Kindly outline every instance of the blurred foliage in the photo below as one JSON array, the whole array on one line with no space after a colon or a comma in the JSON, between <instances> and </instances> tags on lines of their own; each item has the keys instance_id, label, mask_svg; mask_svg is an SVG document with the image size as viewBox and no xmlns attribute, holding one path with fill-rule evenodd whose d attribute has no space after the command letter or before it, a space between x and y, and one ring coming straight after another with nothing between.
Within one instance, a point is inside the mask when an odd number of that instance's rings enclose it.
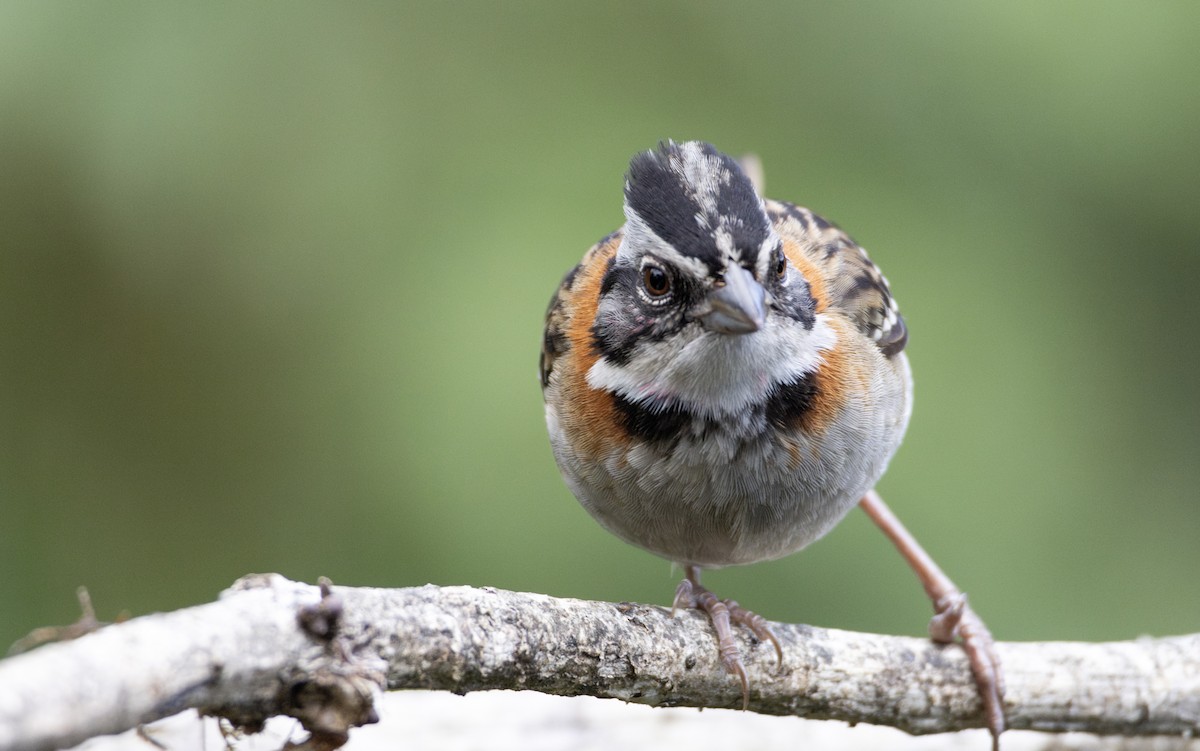
<instances>
[{"instance_id":1,"label":"blurred foliage","mask_svg":"<svg viewBox=\"0 0 1200 751\"><path fill-rule=\"evenodd\" d=\"M545 304L562 274L590 244L621 223L621 180L628 157L666 137L708 139L729 152L757 151L767 168L768 194L809 205L847 228L886 269L909 323L918 402L907 441L880 489L1003 639L1102 639L1200 629L1200 394L1196 388L1200 214L1200 4L1008 3L473 3L289 4L3 3L0 12L0 645L40 625L74 620L76 585L89 586L101 619L203 602L248 571L384 586L472 583L590 598L668 602L676 580L668 564L616 541L585 515L559 480L546 442L534 366ZM784 561L710 573L710 584L772 618L859 629L922 634L929 610L918 585L880 534L857 512L824 541Z\"/></svg>"}]
</instances>

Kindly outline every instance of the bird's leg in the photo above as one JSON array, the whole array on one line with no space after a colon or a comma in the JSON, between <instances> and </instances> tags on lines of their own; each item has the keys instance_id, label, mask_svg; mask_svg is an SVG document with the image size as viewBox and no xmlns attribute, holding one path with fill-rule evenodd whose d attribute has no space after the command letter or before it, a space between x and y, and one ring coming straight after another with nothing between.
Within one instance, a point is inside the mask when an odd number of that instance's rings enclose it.
<instances>
[{"instance_id":1,"label":"bird's leg","mask_svg":"<svg viewBox=\"0 0 1200 751\"><path fill-rule=\"evenodd\" d=\"M742 687L743 711L749 707L749 685L747 676L732 629L733 624L745 626L761 641L770 641L774 646L780 667L783 659L781 644L763 617L740 606L736 601L720 599L700 584L700 572L698 566L686 565L684 578L677 587L672 606L672 616L677 608L701 609L707 614L716 632L721 663L726 670L738 678Z\"/></svg>"},{"instance_id":2,"label":"bird's leg","mask_svg":"<svg viewBox=\"0 0 1200 751\"><path fill-rule=\"evenodd\" d=\"M1004 687L1002 668L995 652L993 639L987 627L968 605L966 597L932 559L891 511L873 489L861 499L859 505L892 542L916 574L933 604L935 612L929 627L930 638L935 642L950 643L958 639L966 652L983 705L988 728L992 735L994 751L998 751L1000 735L1005 728L1003 699Z\"/></svg>"}]
</instances>

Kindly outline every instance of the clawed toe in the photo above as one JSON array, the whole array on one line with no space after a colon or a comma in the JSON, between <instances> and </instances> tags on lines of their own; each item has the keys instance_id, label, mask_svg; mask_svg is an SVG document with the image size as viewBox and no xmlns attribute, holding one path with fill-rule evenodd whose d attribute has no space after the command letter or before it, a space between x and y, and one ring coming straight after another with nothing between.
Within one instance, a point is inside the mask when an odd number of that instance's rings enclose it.
<instances>
[{"instance_id":1,"label":"clawed toe","mask_svg":"<svg viewBox=\"0 0 1200 751\"><path fill-rule=\"evenodd\" d=\"M995 651L994 640L986 626L970 607L965 594L954 590L934 602L936 612L929 624L930 637L936 642L949 643L959 640L968 658L975 681L983 703L988 726L997 741L1005 726L1003 707L1004 683L1000 663Z\"/></svg>"},{"instance_id":2,"label":"clawed toe","mask_svg":"<svg viewBox=\"0 0 1200 751\"><path fill-rule=\"evenodd\" d=\"M716 633L721 664L726 671L738 678L742 689L742 710L749 709L749 681L732 628L734 624L746 627L761 642L769 641L775 648L778 666L782 667L783 653L781 644L765 618L740 606L735 600L722 600L699 583L699 570L693 566L685 567L686 577L677 587L672 605L672 616L677 609L686 608L703 610L708 616Z\"/></svg>"},{"instance_id":3,"label":"clawed toe","mask_svg":"<svg viewBox=\"0 0 1200 751\"><path fill-rule=\"evenodd\" d=\"M966 594L956 592L939 599L934 603L935 613L929 624L929 635L934 642L947 644L954 642L964 615L968 610Z\"/></svg>"},{"instance_id":4,"label":"clawed toe","mask_svg":"<svg viewBox=\"0 0 1200 751\"><path fill-rule=\"evenodd\" d=\"M1005 689L1001 664L996 653L993 638L986 626L970 607L965 596L945 574L893 514L876 492L871 490L860 500L860 506L889 538L917 575L933 603L935 612L929 627L930 636L935 642L950 643L960 640L969 662L983 706L986 723L992 735L994 751L999 749L999 738L1006 726L1003 699Z\"/></svg>"},{"instance_id":5,"label":"clawed toe","mask_svg":"<svg viewBox=\"0 0 1200 751\"><path fill-rule=\"evenodd\" d=\"M758 614L743 608L735 601L726 599L725 604L729 612L730 620L734 623L748 628L760 642L770 642L774 647L777 658L777 669L782 669L783 661L783 650L780 642L765 618Z\"/></svg>"},{"instance_id":6,"label":"clawed toe","mask_svg":"<svg viewBox=\"0 0 1200 751\"><path fill-rule=\"evenodd\" d=\"M694 593L693 582L689 579L685 577L677 586L672 604L671 615L673 618L677 610L682 609L692 609L700 607Z\"/></svg>"}]
</instances>

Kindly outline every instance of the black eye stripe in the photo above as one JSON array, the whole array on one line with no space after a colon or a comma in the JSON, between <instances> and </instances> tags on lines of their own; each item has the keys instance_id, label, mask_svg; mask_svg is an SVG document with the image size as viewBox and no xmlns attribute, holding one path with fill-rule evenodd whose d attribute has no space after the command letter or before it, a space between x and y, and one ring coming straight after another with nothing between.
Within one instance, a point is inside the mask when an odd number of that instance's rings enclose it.
<instances>
[{"instance_id":1,"label":"black eye stripe","mask_svg":"<svg viewBox=\"0 0 1200 751\"><path fill-rule=\"evenodd\" d=\"M688 323L684 313L706 292L707 287L672 265L652 256L645 256L642 262L616 262L608 268L601 283L600 304L591 328L594 351L616 365L627 364L636 347L643 343L660 341L676 333ZM656 297L646 285L646 273L653 266L665 273L668 280L668 291Z\"/></svg>"}]
</instances>

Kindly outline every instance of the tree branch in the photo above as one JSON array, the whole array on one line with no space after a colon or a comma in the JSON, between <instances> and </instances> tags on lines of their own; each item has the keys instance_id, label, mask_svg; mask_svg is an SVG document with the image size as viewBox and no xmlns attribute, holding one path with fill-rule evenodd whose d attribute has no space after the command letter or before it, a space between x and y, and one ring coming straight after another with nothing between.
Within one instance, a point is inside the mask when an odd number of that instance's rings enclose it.
<instances>
[{"instance_id":1,"label":"tree branch","mask_svg":"<svg viewBox=\"0 0 1200 751\"><path fill-rule=\"evenodd\" d=\"M652 705L738 707L741 688L719 665L710 626L700 614L689 612L672 619L665 608L562 599L483 588L428 586L395 590L337 587L323 591L273 574L242 578L215 603L138 618L0 662L0 749L46 749L69 746L96 735L114 733L192 708L255 730L271 715L290 714L329 746L344 740L351 727L373 721L375 696L382 689L424 688L462 693L488 689L528 689L553 694L610 697ZM751 685L751 710L762 713L891 725L915 734L953 731L983 725L975 685L961 649L916 638L862 634L798 625L775 625L785 651L784 668L776 672L772 648L742 642ZM1200 732L1200 634L1112 643L1001 643L996 646L1007 677L1006 711L1010 728L1122 735L1194 735Z\"/></svg>"}]
</instances>

